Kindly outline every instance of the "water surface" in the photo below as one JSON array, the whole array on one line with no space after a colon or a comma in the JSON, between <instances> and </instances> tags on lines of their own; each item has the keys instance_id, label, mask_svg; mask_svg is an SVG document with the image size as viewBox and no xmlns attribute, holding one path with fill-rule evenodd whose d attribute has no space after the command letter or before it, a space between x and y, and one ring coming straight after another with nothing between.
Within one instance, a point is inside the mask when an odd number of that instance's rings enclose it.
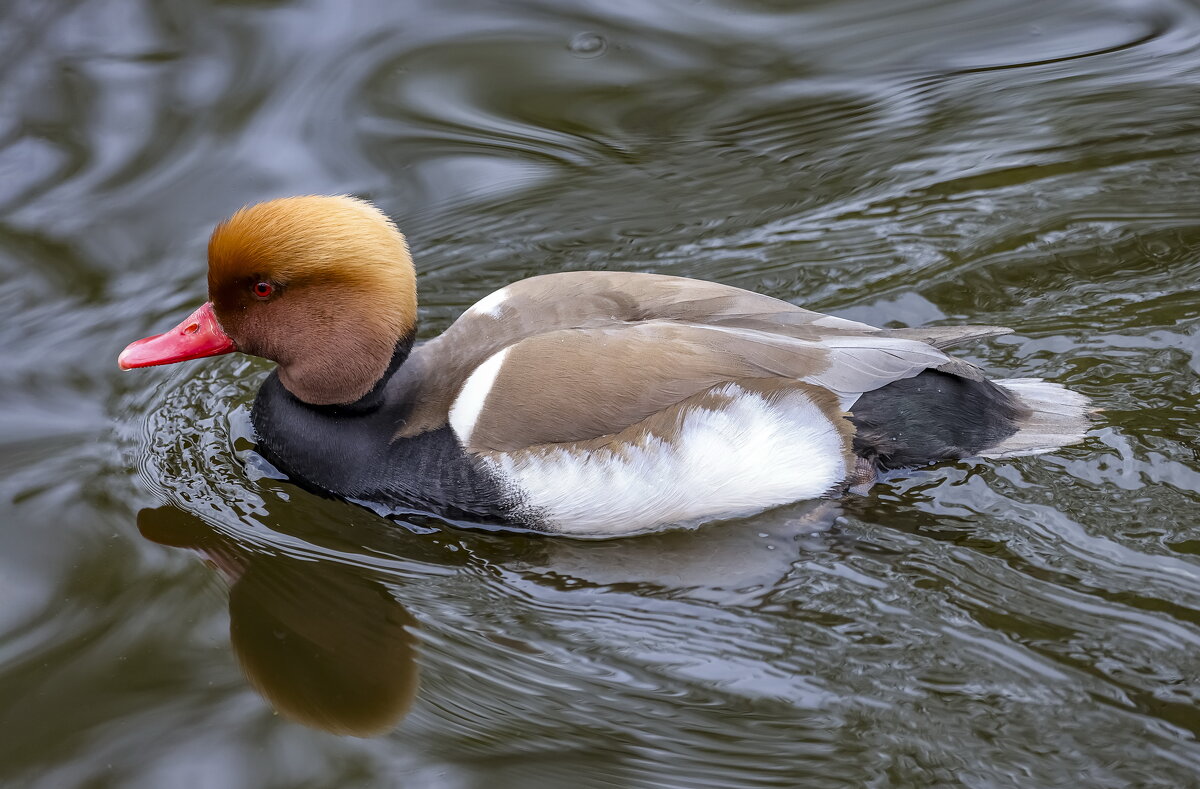
<instances>
[{"instance_id":1,"label":"water surface","mask_svg":"<svg viewBox=\"0 0 1200 789\"><path fill-rule=\"evenodd\" d=\"M19 787L402 787L1186 786L1200 781L1200 463L1196 414L1200 390L1200 9L1182 0L709 2L196 2L15 0L0 10L0 599L0 782ZM993 323L1017 332L962 352L996 376L1044 376L1090 395L1104 411L1087 443L1038 458L948 464L898 475L837 507L801 505L699 530L598 544L471 531L418 515L396 524L350 504L319 499L267 474L254 454L246 409L268 365L237 356L122 375L114 358L127 341L166 328L204 299L204 246L212 225L243 203L300 193L357 193L379 202L409 235L419 271L423 337L434 336L476 299L516 278L569 268L647 271L714 279L873 324Z\"/></svg>"}]
</instances>

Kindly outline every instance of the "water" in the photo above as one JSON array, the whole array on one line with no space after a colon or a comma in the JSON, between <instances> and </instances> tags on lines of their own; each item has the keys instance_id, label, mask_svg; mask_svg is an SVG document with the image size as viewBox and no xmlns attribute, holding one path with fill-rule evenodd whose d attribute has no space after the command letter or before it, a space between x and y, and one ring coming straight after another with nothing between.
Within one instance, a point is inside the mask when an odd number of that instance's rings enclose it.
<instances>
[{"instance_id":1,"label":"water","mask_svg":"<svg viewBox=\"0 0 1200 789\"><path fill-rule=\"evenodd\" d=\"M198 2L14 0L0 8L0 600L0 783L24 787L403 787L1186 786L1200 781L1200 465L1195 414L1200 388L1200 8L1182 0L1011 2L924 0L663 2ZM242 204L287 194L347 192L372 197L409 233L420 273L423 336L434 336L477 297L522 276L567 269L644 270L720 280L852 318L890 325L994 322L1018 332L963 352L997 376L1043 375L1092 396L1104 410L1089 442L1041 458L949 464L902 474L836 507L803 505L690 532L594 544L471 531L419 516L397 526L353 505L317 499L267 474L252 452L246 408L267 365L236 356L122 375L114 359L126 342L170 326L204 298L204 248L211 225Z\"/></svg>"}]
</instances>

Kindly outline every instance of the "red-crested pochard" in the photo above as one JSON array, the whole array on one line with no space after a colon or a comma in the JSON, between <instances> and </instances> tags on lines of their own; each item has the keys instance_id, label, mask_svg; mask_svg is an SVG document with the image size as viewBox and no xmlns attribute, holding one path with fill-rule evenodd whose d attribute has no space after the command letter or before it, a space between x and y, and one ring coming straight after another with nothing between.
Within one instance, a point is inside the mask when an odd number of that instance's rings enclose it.
<instances>
[{"instance_id":1,"label":"red-crested pochard","mask_svg":"<svg viewBox=\"0 0 1200 789\"><path fill-rule=\"evenodd\" d=\"M943 353L948 346L1009 332L999 327L972 326L883 329L806 310L765 295L700 280L638 273L574 272L538 276L509 285L478 301L439 337L415 347L417 305L414 269L405 238L385 215L365 201L343 196L305 196L275 200L242 209L216 228L209 243L208 302L168 333L131 343L118 358L124 370L238 351L274 360L278 365L257 394L252 416L262 455L297 482L328 494L375 504L513 524L553 534L608 538L743 514L835 492L847 484L872 480L876 469L915 466L949 458L1018 456L1046 452L1082 439L1088 426L1086 397L1040 379L988 380L976 366Z\"/></svg>"}]
</instances>

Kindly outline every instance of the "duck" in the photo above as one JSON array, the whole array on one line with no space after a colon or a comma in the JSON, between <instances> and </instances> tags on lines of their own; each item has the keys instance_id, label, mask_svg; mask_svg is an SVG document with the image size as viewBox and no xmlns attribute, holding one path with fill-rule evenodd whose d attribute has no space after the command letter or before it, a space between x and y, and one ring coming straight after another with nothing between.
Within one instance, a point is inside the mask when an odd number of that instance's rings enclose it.
<instances>
[{"instance_id":1,"label":"duck","mask_svg":"<svg viewBox=\"0 0 1200 789\"><path fill-rule=\"evenodd\" d=\"M548 273L509 284L474 303L442 335L417 344L418 310L415 268L405 236L377 206L351 195L285 197L243 207L215 228L208 243L208 300L172 330L128 344L117 360L124 371L238 352L274 361L250 411L259 453L293 482L309 490L395 513L418 513L568 537L603 539L743 517L783 505L864 490L884 471L968 458L1008 458L1049 452L1085 439L1091 411L1086 396L1040 378L989 378L979 366L947 354L947 349L1012 332L1008 328L976 325L882 328L809 310L770 296L715 282L652 273L579 271Z\"/></svg>"}]
</instances>

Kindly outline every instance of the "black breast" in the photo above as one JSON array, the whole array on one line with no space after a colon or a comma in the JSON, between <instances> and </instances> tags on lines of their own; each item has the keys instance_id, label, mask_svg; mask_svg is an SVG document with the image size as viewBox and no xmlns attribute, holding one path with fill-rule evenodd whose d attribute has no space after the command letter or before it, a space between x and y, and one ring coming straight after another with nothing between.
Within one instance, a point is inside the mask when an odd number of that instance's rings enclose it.
<instances>
[{"instance_id":1,"label":"black breast","mask_svg":"<svg viewBox=\"0 0 1200 789\"><path fill-rule=\"evenodd\" d=\"M489 472L477 459L466 455L448 425L407 439L391 440L404 417L406 405L382 403L344 407L311 406L293 397L273 373L263 385L255 401L252 417L262 455L299 485L324 494L367 501L390 507L422 510L449 517L475 519L504 520L505 496Z\"/></svg>"}]
</instances>

